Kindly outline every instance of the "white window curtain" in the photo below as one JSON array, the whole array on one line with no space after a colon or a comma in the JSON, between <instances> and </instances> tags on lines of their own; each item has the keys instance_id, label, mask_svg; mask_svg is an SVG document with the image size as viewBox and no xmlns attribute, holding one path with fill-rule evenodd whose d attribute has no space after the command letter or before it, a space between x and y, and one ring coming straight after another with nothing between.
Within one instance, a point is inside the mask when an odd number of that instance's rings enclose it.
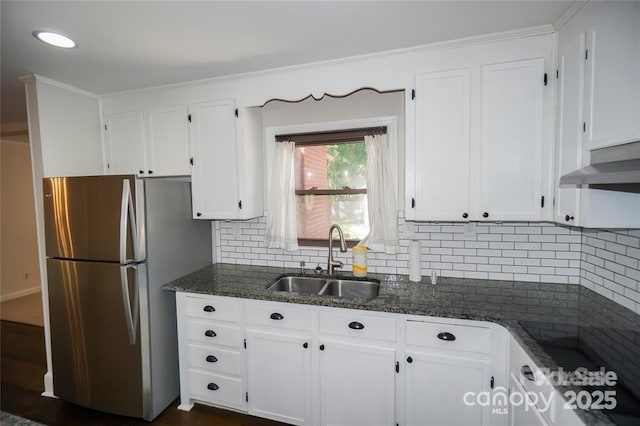
<instances>
[{"instance_id":1,"label":"white window curtain","mask_svg":"<svg viewBox=\"0 0 640 426\"><path fill-rule=\"evenodd\" d=\"M389 146L386 133L380 135L364 136L367 156L367 191L370 232L358 245L366 246L369 250L384 252L388 254L397 254L399 250L396 188Z\"/></svg>"},{"instance_id":2,"label":"white window curtain","mask_svg":"<svg viewBox=\"0 0 640 426\"><path fill-rule=\"evenodd\" d=\"M294 161L294 152L295 144L290 141L276 143L276 150L270 185L268 207L267 226L265 240L266 245L270 248L280 248L289 251L298 250L295 188Z\"/></svg>"}]
</instances>

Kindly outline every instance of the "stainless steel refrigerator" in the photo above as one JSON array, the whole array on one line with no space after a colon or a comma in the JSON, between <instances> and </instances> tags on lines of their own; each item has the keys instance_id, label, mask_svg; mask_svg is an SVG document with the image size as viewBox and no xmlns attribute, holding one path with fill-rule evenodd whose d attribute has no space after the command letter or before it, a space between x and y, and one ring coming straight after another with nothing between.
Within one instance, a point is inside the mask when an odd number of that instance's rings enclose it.
<instances>
[{"instance_id":1,"label":"stainless steel refrigerator","mask_svg":"<svg viewBox=\"0 0 640 426\"><path fill-rule=\"evenodd\" d=\"M175 294L161 290L163 284L209 264L212 258L210 222L192 220L190 183L184 179L157 178L149 179L114 175L105 176L45 178L43 182L45 230L54 394L64 400L101 411L152 420L166 408L179 394L178 362L176 328Z\"/></svg>"}]
</instances>

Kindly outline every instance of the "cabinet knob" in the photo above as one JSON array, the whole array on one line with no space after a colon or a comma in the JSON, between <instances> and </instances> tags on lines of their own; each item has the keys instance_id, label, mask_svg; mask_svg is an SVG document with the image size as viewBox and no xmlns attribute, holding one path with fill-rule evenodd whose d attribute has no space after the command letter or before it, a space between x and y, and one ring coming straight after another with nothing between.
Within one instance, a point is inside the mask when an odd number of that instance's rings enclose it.
<instances>
[{"instance_id":1,"label":"cabinet knob","mask_svg":"<svg viewBox=\"0 0 640 426\"><path fill-rule=\"evenodd\" d=\"M270 315L270 319L275 320L283 320L284 318L285 317L281 314L276 312L277 313L273 313Z\"/></svg>"},{"instance_id":2,"label":"cabinet knob","mask_svg":"<svg viewBox=\"0 0 640 426\"><path fill-rule=\"evenodd\" d=\"M468 213L466 212L465 211L462 215L462 216L464 219L468 218Z\"/></svg>"},{"instance_id":3,"label":"cabinet knob","mask_svg":"<svg viewBox=\"0 0 640 426\"><path fill-rule=\"evenodd\" d=\"M440 340L449 341L455 341L456 339L455 335L451 334L453 333L446 332L442 332L442 333L437 334L437 336Z\"/></svg>"},{"instance_id":4,"label":"cabinet knob","mask_svg":"<svg viewBox=\"0 0 640 426\"><path fill-rule=\"evenodd\" d=\"M572 221L574 220L574 216L566 215L565 217L565 221L570 222L568 221Z\"/></svg>"},{"instance_id":5,"label":"cabinet knob","mask_svg":"<svg viewBox=\"0 0 640 426\"><path fill-rule=\"evenodd\" d=\"M208 312L215 312L215 308L214 307L210 305L206 305L203 309L203 311Z\"/></svg>"},{"instance_id":6,"label":"cabinet knob","mask_svg":"<svg viewBox=\"0 0 640 426\"><path fill-rule=\"evenodd\" d=\"M148 171L149 174L153 174L153 171L152 170L148 170Z\"/></svg>"},{"instance_id":7,"label":"cabinet knob","mask_svg":"<svg viewBox=\"0 0 640 426\"><path fill-rule=\"evenodd\" d=\"M324 351L325 347L324 344L321 344L319 347L320 350L323 351Z\"/></svg>"},{"instance_id":8,"label":"cabinet knob","mask_svg":"<svg viewBox=\"0 0 640 426\"><path fill-rule=\"evenodd\" d=\"M521 368L521 373L524 377L530 381L535 381L535 377L534 376L533 371L529 365L523 365Z\"/></svg>"},{"instance_id":9,"label":"cabinet knob","mask_svg":"<svg viewBox=\"0 0 640 426\"><path fill-rule=\"evenodd\" d=\"M410 355L408 358L407 356L407 361L408 363L412 363L413 361L412 357Z\"/></svg>"},{"instance_id":10,"label":"cabinet knob","mask_svg":"<svg viewBox=\"0 0 640 426\"><path fill-rule=\"evenodd\" d=\"M216 337L217 334L212 330L206 330L204 334L207 337Z\"/></svg>"},{"instance_id":11,"label":"cabinet knob","mask_svg":"<svg viewBox=\"0 0 640 426\"><path fill-rule=\"evenodd\" d=\"M355 330L361 330L365 328L365 327L362 323L353 321L355 322L353 322L349 323L348 327Z\"/></svg>"},{"instance_id":12,"label":"cabinet knob","mask_svg":"<svg viewBox=\"0 0 640 426\"><path fill-rule=\"evenodd\" d=\"M489 217L489 213L487 212L485 212L482 214L483 218L487 218Z\"/></svg>"},{"instance_id":13,"label":"cabinet knob","mask_svg":"<svg viewBox=\"0 0 640 426\"><path fill-rule=\"evenodd\" d=\"M199 212L197 212L196 215L197 217L201 217L203 215Z\"/></svg>"},{"instance_id":14,"label":"cabinet knob","mask_svg":"<svg viewBox=\"0 0 640 426\"><path fill-rule=\"evenodd\" d=\"M209 383L207 386L207 389L214 391L219 389L219 386L217 384L213 383Z\"/></svg>"},{"instance_id":15,"label":"cabinet knob","mask_svg":"<svg viewBox=\"0 0 640 426\"><path fill-rule=\"evenodd\" d=\"M303 348L306 348L304 349L308 348L308 343L306 342L304 343L303 344Z\"/></svg>"},{"instance_id":16,"label":"cabinet knob","mask_svg":"<svg viewBox=\"0 0 640 426\"><path fill-rule=\"evenodd\" d=\"M213 355L209 355L206 357L206 361L210 363L214 363L218 361L217 357L216 357Z\"/></svg>"},{"instance_id":17,"label":"cabinet knob","mask_svg":"<svg viewBox=\"0 0 640 426\"><path fill-rule=\"evenodd\" d=\"M144 170L139 170L139 174L144 174Z\"/></svg>"}]
</instances>

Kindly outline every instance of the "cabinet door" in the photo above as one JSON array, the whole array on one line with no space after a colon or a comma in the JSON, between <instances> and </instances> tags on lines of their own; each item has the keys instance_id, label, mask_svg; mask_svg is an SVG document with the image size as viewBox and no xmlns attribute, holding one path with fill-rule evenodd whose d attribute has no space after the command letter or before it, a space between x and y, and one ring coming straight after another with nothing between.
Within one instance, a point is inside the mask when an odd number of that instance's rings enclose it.
<instances>
[{"instance_id":1,"label":"cabinet door","mask_svg":"<svg viewBox=\"0 0 640 426\"><path fill-rule=\"evenodd\" d=\"M366 345L359 345L321 339L320 366L320 389L321 425L395 425L395 349Z\"/></svg>"},{"instance_id":2,"label":"cabinet door","mask_svg":"<svg viewBox=\"0 0 640 426\"><path fill-rule=\"evenodd\" d=\"M640 139L640 72L638 68L640 61L640 2L594 2L587 5L588 21L586 67L585 119L586 129L584 144L586 149L593 149L618 143L634 141Z\"/></svg>"},{"instance_id":3,"label":"cabinet door","mask_svg":"<svg viewBox=\"0 0 640 426\"><path fill-rule=\"evenodd\" d=\"M190 136L191 150L194 161L192 168L192 197L194 218L207 219L232 219L238 216L238 201L237 172L238 168L236 130L235 102L230 99L195 104L190 106L192 118Z\"/></svg>"},{"instance_id":4,"label":"cabinet door","mask_svg":"<svg viewBox=\"0 0 640 426\"><path fill-rule=\"evenodd\" d=\"M415 166L415 220L466 220L469 215L470 106L470 69L461 69L448 71L422 74L417 77L416 88L416 141L415 158L408 158L407 162Z\"/></svg>"},{"instance_id":5,"label":"cabinet door","mask_svg":"<svg viewBox=\"0 0 640 426\"><path fill-rule=\"evenodd\" d=\"M543 90L544 58L504 63L484 65L481 72L481 121L479 183L479 214L473 214L475 220L541 220L543 101Z\"/></svg>"},{"instance_id":6,"label":"cabinet door","mask_svg":"<svg viewBox=\"0 0 640 426\"><path fill-rule=\"evenodd\" d=\"M257 416L269 418L291 424L312 424L311 338L307 337L301 337L277 333L247 330L247 353L248 373L249 413Z\"/></svg>"},{"instance_id":7,"label":"cabinet door","mask_svg":"<svg viewBox=\"0 0 640 426\"><path fill-rule=\"evenodd\" d=\"M409 425L425 424L444 425L489 425L489 414L492 407L484 407L477 404L477 398L480 392L488 392L490 388L490 373L489 362L471 358L459 358L411 351L407 351L404 363L405 367L405 422Z\"/></svg>"},{"instance_id":8,"label":"cabinet door","mask_svg":"<svg viewBox=\"0 0 640 426\"><path fill-rule=\"evenodd\" d=\"M559 47L559 60L557 122L557 168L557 180L563 175L576 170L582 167L583 103L585 34L583 33L565 42L561 39ZM558 183L555 208L555 220L560 223L573 224L579 223L579 190L575 186L559 187Z\"/></svg>"},{"instance_id":9,"label":"cabinet door","mask_svg":"<svg viewBox=\"0 0 640 426\"><path fill-rule=\"evenodd\" d=\"M523 387L511 376L509 380L510 386L510 390L509 395L515 392L519 393L523 397L512 397L510 399L516 402L522 402L517 404L510 404L508 411L509 418L508 425L511 426L547 426L549 425L540 413L535 405L527 401L527 393Z\"/></svg>"},{"instance_id":10,"label":"cabinet door","mask_svg":"<svg viewBox=\"0 0 640 426\"><path fill-rule=\"evenodd\" d=\"M149 174L155 176L189 175L191 171L189 163L189 135L187 105L181 105L167 108L152 110L148 112L148 145L147 153Z\"/></svg>"},{"instance_id":11,"label":"cabinet door","mask_svg":"<svg viewBox=\"0 0 640 426\"><path fill-rule=\"evenodd\" d=\"M141 111L128 112L113 114L106 117L107 147L109 157L108 170L108 174L145 174L146 167L144 141L143 112Z\"/></svg>"}]
</instances>

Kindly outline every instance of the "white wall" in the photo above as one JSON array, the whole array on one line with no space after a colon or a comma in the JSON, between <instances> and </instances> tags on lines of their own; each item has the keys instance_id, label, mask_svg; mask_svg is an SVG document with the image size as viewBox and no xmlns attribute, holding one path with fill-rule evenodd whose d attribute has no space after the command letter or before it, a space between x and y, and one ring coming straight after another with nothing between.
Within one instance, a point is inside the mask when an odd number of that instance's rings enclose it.
<instances>
[{"instance_id":1,"label":"white wall","mask_svg":"<svg viewBox=\"0 0 640 426\"><path fill-rule=\"evenodd\" d=\"M0 203L1 211L0 215L1 227L1 262L0 300L7 300L40 291L40 277L38 259L35 211L31 167L30 148L28 142L28 135L21 135L2 138L0 151L1 165L1 199Z\"/></svg>"}]
</instances>

